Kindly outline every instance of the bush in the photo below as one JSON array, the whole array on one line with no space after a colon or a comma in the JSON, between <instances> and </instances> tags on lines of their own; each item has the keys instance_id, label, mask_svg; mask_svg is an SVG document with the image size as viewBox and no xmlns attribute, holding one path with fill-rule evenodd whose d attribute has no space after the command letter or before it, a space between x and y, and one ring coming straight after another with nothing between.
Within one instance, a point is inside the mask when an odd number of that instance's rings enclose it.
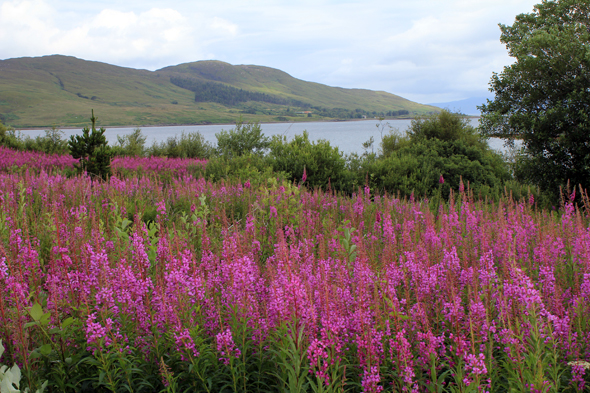
<instances>
[{"instance_id":1,"label":"bush","mask_svg":"<svg viewBox=\"0 0 590 393\"><path fill-rule=\"evenodd\" d=\"M205 168L205 178L212 181L228 180L226 179L244 181L248 180L255 185L261 182L265 181L269 178L282 177L288 177L288 174L273 172L273 168L269 163L267 159L258 155L252 154L230 158L217 156L210 159Z\"/></svg>"},{"instance_id":2,"label":"bush","mask_svg":"<svg viewBox=\"0 0 590 393\"><path fill-rule=\"evenodd\" d=\"M485 140L479 134L476 128L471 126L467 117L459 113L454 113L447 110L443 110L439 113L424 117L420 117L412 121L411 125L407 132L407 135L411 141L415 142L426 139L438 139L444 141L453 141L462 140L468 145L477 145L480 147L485 147Z\"/></svg>"},{"instance_id":3,"label":"bush","mask_svg":"<svg viewBox=\"0 0 590 393\"><path fill-rule=\"evenodd\" d=\"M301 181L305 169L306 173L306 182L309 187L327 187L328 183L337 189L344 189L345 169L346 161L342 154L337 147L332 147L327 140L319 140L316 142L310 142L308 133L305 130L302 135L296 135L291 141L287 141L286 137L274 136L270 144L269 160L274 170L285 172L291 181Z\"/></svg>"},{"instance_id":4,"label":"bush","mask_svg":"<svg viewBox=\"0 0 590 393\"><path fill-rule=\"evenodd\" d=\"M403 135L397 130L390 130L390 132L383 137L380 144L381 150L381 154L383 157L387 157L396 151L404 147L409 146L410 142L410 137Z\"/></svg>"},{"instance_id":5,"label":"bush","mask_svg":"<svg viewBox=\"0 0 590 393\"><path fill-rule=\"evenodd\" d=\"M214 147L209 142L208 143L200 132L186 133L183 131L179 138L177 135L169 138L163 143L154 142L152 146L147 149L147 155L154 156L164 156L172 158L196 158L205 159L211 157L215 151Z\"/></svg>"},{"instance_id":6,"label":"bush","mask_svg":"<svg viewBox=\"0 0 590 393\"><path fill-rule=\"evenodd\" d=\"M462 178L465 186L468 182L473 190L485 185L492 188L501 188L504 182L510 179L508 170L501 157L490 149L483 149L467 144L464 140L448 141L436 139L424 139L410 144L393 152L386 157L366 163L362 169L368 176L370 186L379 190L395 193L399 191L403 195L408 195L412 193L429 196L440 190L445 197L451 189L458 190ZM439 183L442 175L444 183Z\"/></svg>"},{"instance_id":7,"label":"bush","mask_svg":"<svg viewBox=\"0 0 590 393\"><path fill-rule=\"evenodd\" d=\"M17 150L26 151L32 151L41 152L49 154L69 154L68 142L62 138L65 133L55 126L49 129L45 130L45 135L32 138L29 136L23 136L20 132L5 126L0 121L0 145Z\"/></svg>"},{"instance_id":8,"label":"bush","mask_svg":"<svg viewBox=\"0 0 590 393\"><path fill-rule=\"evenodd\" d=\"M0 123L0 145L17 150L25 150L25 146L21 136L13 129L7 128Z\"/></svg>"},{"instance_id":9,"label":"bush","mask_svg":"<svg viewBox=\"0 0 590 393\"><path fill-rule=\"evenodd\" d=\"M263 134L259 123L249 123L245 125L240 119L234 129L227 131L223 130L215 134L217 139L217 154L227 157L232 157L252 154L259 155L263 155L270 145L270 139Z\"/></svg>"},{"instance_id":10,"label":"bush","mask_svg":"<svg viewBox=\"0 0 590 393\"><path fill-rule=\"evenodd\" d=\"M393 131L383 137L381 144L381 156L377 158L366 157L362 160L349 160L349 167L355 174L353 184L357 186L366 182L374 189L408 196L413 193L420 196L449 195L450 189L459 190L461 180L473 190L487 194L495 192L500 195L504 183L511 178L508 168L500 155L490 149L485 139L479 136L476 129L469 125L468 120L462 115L444 110L440 113L414 120L406 136Z\"/></svg>"},{"instance_id":11,"label":"bush","mask_svg":"<svg viewBox=\"0 0 590 393\"><path fill-rule=\"evenodd\" d=\"M146 138L143 134L140 128L136 128L131 134L121 136L117 135L118 145L113 148L115 156L144 156L145 152L144 153Z\"/></svg>"}]
</instances>

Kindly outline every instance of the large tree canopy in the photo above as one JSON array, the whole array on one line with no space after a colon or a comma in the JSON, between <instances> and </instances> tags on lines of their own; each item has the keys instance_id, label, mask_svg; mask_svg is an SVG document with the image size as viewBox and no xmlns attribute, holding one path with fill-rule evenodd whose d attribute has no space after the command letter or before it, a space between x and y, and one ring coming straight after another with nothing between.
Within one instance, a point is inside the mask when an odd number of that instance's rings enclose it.
<instances>
[{"instance_id":1,"label":"large tree canopy","mask_svg":"<svg viewBox=\"0 0 590 393\"><path fill-rule=\"evenodd\" d=\"M580 183L584 188L590 184L590 0L555 0L536 5L532 13L518 15L512 26L501 25L501 42L506 44L509 54L515 61L512 65L505 67L501 73L493 75L490 83L495 99L482 106L482 117L479 131L488 136L522 140L524 152L516 173L520 179L534 183L551 192L555 192L569 180L574 186Z\"/></svg>"}]
</instances>

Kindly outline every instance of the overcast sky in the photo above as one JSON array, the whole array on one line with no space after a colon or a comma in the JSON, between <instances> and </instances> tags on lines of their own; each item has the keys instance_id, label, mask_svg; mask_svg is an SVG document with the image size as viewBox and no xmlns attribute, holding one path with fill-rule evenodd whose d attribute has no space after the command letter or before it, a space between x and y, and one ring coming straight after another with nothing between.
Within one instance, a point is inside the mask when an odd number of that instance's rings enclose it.
<instances>
[{"instance_id":1,"label":"overcast sky","mask_svg":"<svg viewBox=\"0 0 590 393\"><path fill-rule=\"evenodd\" d=\"M498 23L512 24L517 14L531 12L539 0L364 0L323 1L243 0L184 0L167 2L147 0L0 0L0 59L61 54L123 66L153 70L190 61L214 59L234 64L253 64L278 68L300 79L341 87L383 90L421 103L444 102L488 95L488 83L493 72L499 72L512 61L499 39Z\"/></svg>"}]
</instances>

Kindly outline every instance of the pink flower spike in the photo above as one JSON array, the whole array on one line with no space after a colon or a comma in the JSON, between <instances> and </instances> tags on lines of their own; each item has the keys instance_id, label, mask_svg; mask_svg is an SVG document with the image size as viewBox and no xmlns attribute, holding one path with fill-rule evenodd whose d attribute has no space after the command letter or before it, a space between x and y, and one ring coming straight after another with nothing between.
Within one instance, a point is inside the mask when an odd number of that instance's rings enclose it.
<instances>
[{"instance_id":1,"label":"pink flower spike","mask_svg":"<svg viewBox=\"0 0 590 393\"><path fill-rule=\"evenodd\" d=\"M304 169L302 177L302 183L304 183L307 179L306 167L304 165Z\"/></svg>"},{"instance_id":2,"label":"pink flower spike","mask_svg":"<svg viewBox=\"0 0 590 393\"><path fill-rule=\"evenodd\" d=\"M439 184L444 184L444 180L445 181L443 176L441 173L439 180Z\"/></svg>"}]
</instances>

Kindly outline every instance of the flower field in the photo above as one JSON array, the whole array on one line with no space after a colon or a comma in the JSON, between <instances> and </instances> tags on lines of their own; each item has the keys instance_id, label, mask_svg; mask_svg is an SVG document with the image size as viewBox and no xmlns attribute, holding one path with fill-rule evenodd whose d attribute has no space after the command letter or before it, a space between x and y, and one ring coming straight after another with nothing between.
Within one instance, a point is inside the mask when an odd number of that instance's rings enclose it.
<instances>
[{"instance_id":1,"label":"flower field","mask_svg":"<svg viewBox=\"0 0 590 393\"><path fill-rule=\"evenodd\" d=\"M115 174L122 176L139 173L152 173L173 175L175 176L186 175L190 173L203 168L206 164L206 160L153 157L117 157L112 160L111 166ZM0 146L0 170L4 171L13 172L25 169L36 172L43 170L47 172L68 170L73 170L77 161L68 155L46 154L37 152L19 151Z\"/></svg>"},{"instance_id":2,"label":"flower field","mask_svg":"<svg viewBox=\"0 0 590 393\"><path fill-rule=\"evenodd\" d=\"M463 189L439 208L424 200L403 200L362 189L352 196L312 190L273 179L256 186L247 181L213 183L192 176L187 168L206 162L171 161L143 163L141 176L130 161L123 161L108 182L98 182L84 176L66 176L43 165L22 171L3 164L0 180L0 338L5 349L0 364L20 366L23 376L22 388L37 389L47 380L47 392L576 392L590 391L590 236L588 210L566 203L555 211L537 210L533 200L514 201L508 196L498 203L476 200Z\"/></svg>"}]
</instances>

